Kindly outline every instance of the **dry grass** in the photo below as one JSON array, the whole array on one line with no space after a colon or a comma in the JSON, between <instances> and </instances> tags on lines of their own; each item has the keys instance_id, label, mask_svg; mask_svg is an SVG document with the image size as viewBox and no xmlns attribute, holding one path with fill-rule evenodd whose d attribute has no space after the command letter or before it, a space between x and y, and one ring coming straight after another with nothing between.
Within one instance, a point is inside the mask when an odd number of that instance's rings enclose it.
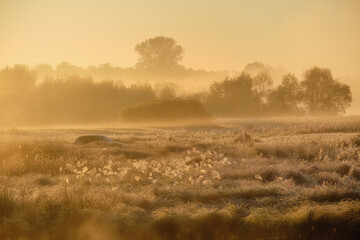
<instances>
[{"instance_id":1,"label":"dry grass","mask_svg":"<svg viewBox=\"0 0 360 240\"><path fill-rule=\"evenodd\" d=\"M360 234L360 183L359 146L355 144L358 131L358 123L352 118L337 118L328 122L317 120L301 120L291 119L287 122L273 119L250 123L226 123L220 128L177 128L155 129L78 129L68 130L64 129L15 131L4 131L0 151L0 239L135 239L334 239L356 239ZM89 133L110 135L126 145L98 144L73 145L76 136Z\"/></svg>"}]
</instances>

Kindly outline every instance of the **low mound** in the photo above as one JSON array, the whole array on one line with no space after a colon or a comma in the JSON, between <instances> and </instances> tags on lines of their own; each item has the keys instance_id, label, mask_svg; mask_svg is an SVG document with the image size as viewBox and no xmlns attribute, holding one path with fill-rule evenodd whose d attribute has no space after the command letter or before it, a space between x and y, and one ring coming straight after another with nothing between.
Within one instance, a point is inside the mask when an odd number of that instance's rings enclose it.
<instances>
[{"instance_id":1,"label":"low mound","mask_svg":"<svg viewBox=\"0 0 360 240\"><path fill-rule=\"evenodd\" d=\"M146 103L141 104L136 106L124 109L121 114L124 120L128 122L139 123L147 123L145 122L154 123L208 123L211 119L210 114L206 111L204 107L200 102L193 99L187 99L175 98L177 99L165 100L157 100Z\"/></svg>"}]
</instances>

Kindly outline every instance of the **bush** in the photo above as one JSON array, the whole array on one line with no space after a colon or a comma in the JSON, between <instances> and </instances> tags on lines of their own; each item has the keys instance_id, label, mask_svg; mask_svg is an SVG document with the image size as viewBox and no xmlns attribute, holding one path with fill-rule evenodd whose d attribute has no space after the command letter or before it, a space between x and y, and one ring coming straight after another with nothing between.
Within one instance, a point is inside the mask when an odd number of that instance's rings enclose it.
<instances>
[{"instance_id":1,"label":"bush","mask_svg":"<svg viewBox=\"0 0 360 240\"><path fill-rule=\"evenodd\" d=\"M336 168L336 173L340 175L342 177L344 176L350 171L351 167L349 165L345 164L341 164L340 166Z\"/></svg>"},{"instance_id":2,"label":"bush","mask_svg":"<svg viewBox=\"0 0 360 240\"><path fill-rule=\"evenodd\" d=\"M187 99L175 98L177 99L165 100L157 100L138 105L134 107L129 107L122 111L122 116L125 121L132 122L173 122L192 121L197 122L206 122L210 120L210 116L201 103L195 100L191 99Z\"/></svg>"},{"instance_id":3,"label":"bush","mask_svg":"<svg viewBox=\"0 0 360 240\"><path fill-rule=\"evenodd\" d=\"M292 179L296 185L306 185L310 182L308 180L301 172L297 171L287 171L284 176L287 179Z\"/></svg>"},{"instance_id":4,"label":"bush","mask_svg":"<svg viewBox=\"0 0 360 240\"><path fill-rule=\"evenodd\" d=\"M360 135L358 135L351 140L352 144L358 147L360 147Z\"/></svg>"},{"instance_id":5,"label":"bush","mask_svg":"<svg viewBox=\"0 0 360 240\"><path fill-rule=\"evenodd\" d=\"M357 180L360 181L360 169L356 168L352 171L352 177Z\"/></svg>"},{"instance_id":6,"label":"bush","mask_svg":"<svg viewBox=\"0 0 360 240\"><path fill-rule=\"evenodd\" d=\"M274 169L267 169L263 171L260 175L263 181L268 182L275 180L278 175L278 172Z\"/></svg>"}]
</instances>

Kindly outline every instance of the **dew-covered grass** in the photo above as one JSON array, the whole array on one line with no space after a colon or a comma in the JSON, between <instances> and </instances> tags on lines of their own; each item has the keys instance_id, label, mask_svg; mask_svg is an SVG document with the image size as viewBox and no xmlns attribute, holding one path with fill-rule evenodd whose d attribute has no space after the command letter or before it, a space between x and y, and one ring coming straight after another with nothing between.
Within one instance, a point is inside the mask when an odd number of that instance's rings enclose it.
<instances>
[{"instance_id":1,"label":"dew-covered grass","mask_svg":"<svg viewBox=\"0 0 360 240\"><path fill-rule=\"evenodd\" d=\"M114 127L13 129L1 131L0 155L0 239L214 239L357 239L360 234L360 150L359 143L360 117L338 117L330 119L257 119L216 121L217 127L119 128ZM98 134L105 135L124 144L94 142L82 145L74 144L76 137L88 134Z\"/></svg>"}]
</instances>

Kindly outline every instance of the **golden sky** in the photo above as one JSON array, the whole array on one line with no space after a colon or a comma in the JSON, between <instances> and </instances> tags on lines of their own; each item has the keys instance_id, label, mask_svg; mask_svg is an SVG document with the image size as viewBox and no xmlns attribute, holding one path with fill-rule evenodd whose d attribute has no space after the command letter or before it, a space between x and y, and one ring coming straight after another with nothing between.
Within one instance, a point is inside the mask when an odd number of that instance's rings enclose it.
<instances>
[{"instance_id":1,"label":"golden sky","mask_svg":"<svg viewBox=\"0 0 360 240\"><path fill-rule=\"evenodd\" d=\"M331 68L336 76L360 76L360 1L356 0L206 0L42 0L0 0L0 67L17 63L29 64L48 63L55 65L63 61L82 66L102 64L108 62L114 65L126 67L133 66L138 57L134 51L134 46L145 39L161 35L174 38L186 50L183 63L188 67L212 70L241 70L247 62L260 61L275 66L282 66L291 71L300 72L314 65Z\"/></svg>"}]
</instances>

